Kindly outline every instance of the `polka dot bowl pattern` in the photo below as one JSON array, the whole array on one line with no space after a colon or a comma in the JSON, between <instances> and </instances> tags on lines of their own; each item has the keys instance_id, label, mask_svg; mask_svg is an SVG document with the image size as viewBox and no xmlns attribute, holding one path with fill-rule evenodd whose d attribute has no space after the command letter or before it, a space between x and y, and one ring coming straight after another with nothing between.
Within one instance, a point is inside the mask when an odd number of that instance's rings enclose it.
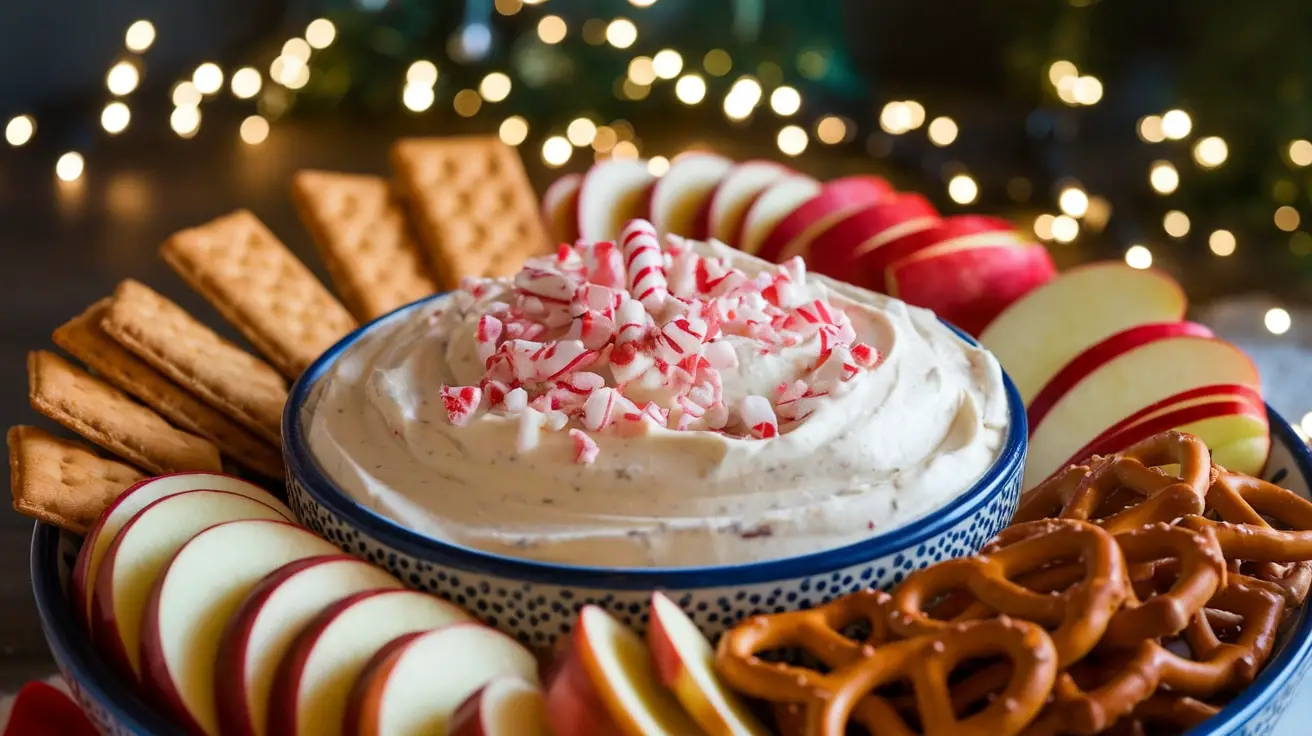
<instances>
[{"instance_id":1,"label":"polka dot bowl pattern","mask_svg":"<svg viewBox=\"0 0 1312 736\"><path fill-rule=\"evenodd\" d=\"M1026 441L1024 411L1017 392L1007 379L1008 402L1013 420L998 460L975 484L942 509L916 521L847 546L793 558L728 566L626 569L561 565L501 556L443 542L416 533L358 503L332 483L309 452L306 430L320 380L360 336L392 320L402 320L429 300L422 300L364 327L332 348L300 378L288 399L283 428L289 504L302 523L354 554L385 566L412 587L436 593L470 609L488 623L534 646L549 646L569 631L576 613L584 604L597 603L637 629L644 630L648 598L652 589L661 589L683 606L707 635L714 636L752 614L793 610L823 603L860 588L895 586L909 572L944 559L971 554L1010 521L1018 502Z\"/></svg>"}]
</instances>

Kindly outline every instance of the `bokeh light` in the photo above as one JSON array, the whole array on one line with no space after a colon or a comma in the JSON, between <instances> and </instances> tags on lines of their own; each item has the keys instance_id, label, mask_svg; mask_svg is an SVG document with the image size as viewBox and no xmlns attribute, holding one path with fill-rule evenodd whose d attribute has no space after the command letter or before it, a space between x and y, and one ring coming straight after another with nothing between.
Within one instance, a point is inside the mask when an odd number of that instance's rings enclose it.
<instances>
[{"instance_id":1,"label":"bokeh light","mask_svg":"<svg viewBox=\"0 0 1312 736\"><path fill-rule=\"evenodd\" d=\"M1152 252L1146 247L1142 245L1132 245L1126 251L1124 257L1126 263L1131 267L1137 269L1146 269L1152 266L1153 260Z\"/></svg>"}]
</instances>

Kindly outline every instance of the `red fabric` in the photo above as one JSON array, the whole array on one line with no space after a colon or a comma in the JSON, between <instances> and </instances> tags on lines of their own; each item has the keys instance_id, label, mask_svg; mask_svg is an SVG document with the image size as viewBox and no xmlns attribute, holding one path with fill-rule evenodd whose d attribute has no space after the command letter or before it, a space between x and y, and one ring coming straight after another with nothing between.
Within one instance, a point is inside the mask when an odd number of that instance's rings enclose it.
<instances>
[{"instance_id":1,"label":"red fabric","mask_svg":"<svg viewBox=\"0 0 1312 736\"><path fill-rule=\"evenodd\" d=\"M58 689L44 682L30 682L20 690L15 699L9 720L1 736L98 736L98 732L75 701Z\"/></svg>"}]
</instances>

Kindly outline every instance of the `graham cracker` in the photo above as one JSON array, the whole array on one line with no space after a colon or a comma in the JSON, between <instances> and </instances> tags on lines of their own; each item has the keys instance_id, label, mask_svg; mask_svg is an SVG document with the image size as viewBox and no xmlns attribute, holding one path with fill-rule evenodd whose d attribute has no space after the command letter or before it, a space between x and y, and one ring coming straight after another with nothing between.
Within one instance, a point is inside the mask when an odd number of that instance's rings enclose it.
<instances>
[{"instance_id":1,"label":"graham cracker","mask_svg":"<svg viewBox=\"0 0 1312 736\"><path fill-rule=\"evenodd\" d=\"M537 199L517 152L494 136L401 139L391 150L392 167L414 219L421 247L441 288L455 288L463 277L508 277L517 272L527 257L547 252L551 244L539 212Z\"/></svg>"},{"instance_id":2,"label":"graham cracker","mask_svg":"<svg viewBox=\"0 0 1312 736\"><path fill-rule=\"evenodd\" d=\"M120 284L101 324L105 332L121 345L213 407L276 446L281 446L281 415L287 394L286 383L273 367L219 336L176 304L139 282L128 280Z\"/></svg>"},{"instance_id":3,"label":"graham cracker","mask_svg":"<svg viewBox=\"0 0 1312 736\"><path fill-rule=\"evenodd\" d=\"M284 473L280 450L251 433L168 378L119 344L103 330L101 324L110 307L111 299L105 298L54 331L54 343L86 365L107 381L152 408L175 426L214 442L222 455L248 469L270 478L281 478Z\"/></svg>"},{"instance_id":4,"label":"graham cracker","mask_svg":"<svg viewBox=\"0 0 1312 736\"><path fill-rule=\"evenodd\" d=\"M81 444L57 438L35 427L18 426L10 429L7 434L10 461L13 508L20 513L78 534L85 534L109 504L125 490L146 476L126 464L102 458Z\"/></svg>"},{"instance_id":5,"label":"graham cracker","mask_svg":"<svg viewBox=\"0 0 1312 736\"><path fill-rule=\"evenodd\" d=\"M389 181L380 177L321 171L299 171L293 178L292 195L301 219L309 231L337 291L350 312L361 322L370 321L437 291L437 285L430 276L409 230L403 209L391 194Z\"/></svg>"},{"instance_id":6,"label":"graham cracker","mask_svg":"<svg viewBox=\"0 0 1312 736\"><path fill-rule=\"evenodd\" d=\"M295 379L328 348L358 326L356 321L319 281L252 212L240 210L203 225L175 233L160 249L164 260L288 378Z\"/></svg>"},{"instance_id":7,"label":"graham cracker","mask_svg":"<svg viewBox=\"0 0 1312 736\"><path fill-rule=\"evenodd\" d=\"M52 353L33 350L28 357L29 399L34 409L109 452L155 474L195 471L222 471L218 449L209 441L175 428L152 410L134 401L122 392Z\"/></svg>"}]
</instances>

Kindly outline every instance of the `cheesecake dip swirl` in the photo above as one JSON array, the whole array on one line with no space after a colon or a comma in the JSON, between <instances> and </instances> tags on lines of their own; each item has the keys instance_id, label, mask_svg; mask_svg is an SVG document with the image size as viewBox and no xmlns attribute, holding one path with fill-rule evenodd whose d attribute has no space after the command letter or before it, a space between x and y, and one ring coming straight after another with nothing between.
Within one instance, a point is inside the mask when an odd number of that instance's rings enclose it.
<instances>
[{"instance_id":1,"label":"cheesecake dip swirl","mask_svg":"<svg viewBox=\"0 0 1312 736\"><path fill-rule=\"evenodd\" d=\"M336 360L304 406L311 454L330 478L357 501L421 534L478 550L541 561L603 567L677 567L742 563L804 554L853 543L941 508L970 487L992 464L1002 445L1009 419L1001 371L992 354L964 343L927 310L806 272L800 258L776 266L723 246L670 238L662 245L649 223L630 222L618 241L561 246L557 254L530 260L513 279L467 280L461 289L377 324Z\"/></svg>"}]
</instances>

